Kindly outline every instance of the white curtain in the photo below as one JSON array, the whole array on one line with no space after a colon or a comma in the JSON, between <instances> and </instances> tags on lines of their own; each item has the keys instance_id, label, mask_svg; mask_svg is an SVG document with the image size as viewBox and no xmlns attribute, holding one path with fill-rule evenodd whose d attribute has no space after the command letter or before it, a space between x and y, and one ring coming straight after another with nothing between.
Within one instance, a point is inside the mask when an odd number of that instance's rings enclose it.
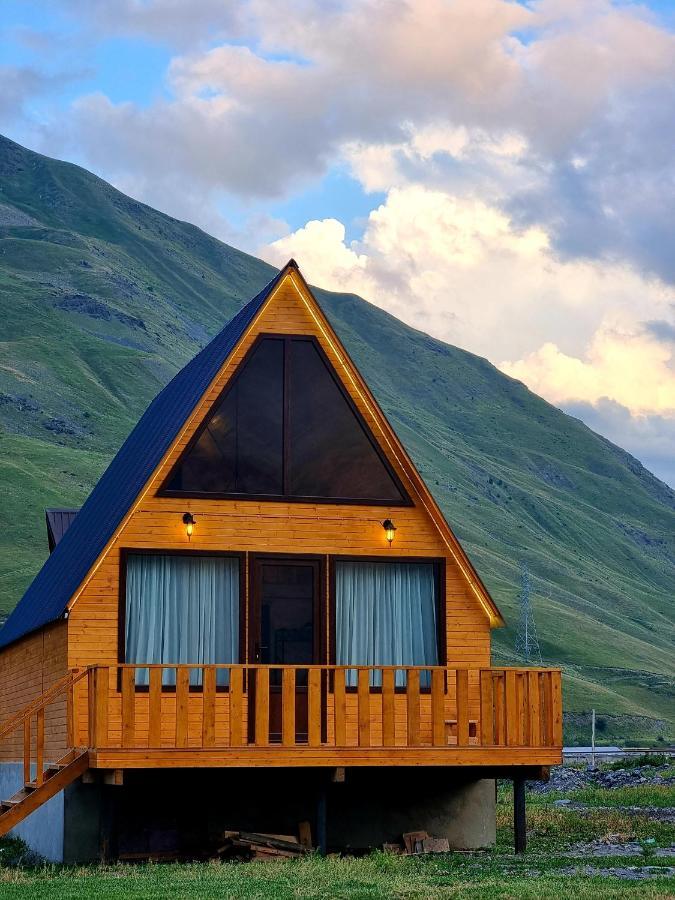
<instances>
[{"instance_id":1,"label":"white curtain","mask_svg":"<svg viewBox=\"0 0 675 900\"><path fill-rule=\"evenodd\" d=\"M341 561L336 563L336 662L340 665L438 665L438 650L435 576L433 564ZM356 672L348 672L347 682L351 685L356 684ZM405 672L397 673L396 684L405 684ZM426 673L420 683L427 686L430 680ZM377 673L372 684L381 684L381 679Z\"/></svg>"},{"instance_id":2,"label":"white curtain","mask_svg":"<svg viewBox=\"0 0 675 900\"><path fill-rule=\"evenodd\" d=\"M126 663L167 663L222 664L239 662L239 560L232 557L130 554L127 558L126 587ZM136 684L148 684L148 669L138 669ZM167 670L164 674L164 684L175 684L175 671ZM191 684L201 684L201 673L192 671ZM217 680L219 684L227 683L227 673L219 670Z\"/></svg>"}]
</instances>

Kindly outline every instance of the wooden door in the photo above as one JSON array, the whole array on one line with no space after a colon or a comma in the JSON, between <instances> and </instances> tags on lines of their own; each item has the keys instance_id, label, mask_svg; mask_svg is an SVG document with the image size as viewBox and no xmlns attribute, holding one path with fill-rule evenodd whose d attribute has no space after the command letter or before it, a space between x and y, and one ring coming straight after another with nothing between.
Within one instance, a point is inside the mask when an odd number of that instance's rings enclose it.
<instances>
[{"instance_id":1,"label":"wooden door","mask_svg":"<svg viewBox=\"0 0 675 900\"><path fill-rule=\"evenodd\" d=\"M321 562L317 558L294 556L257 556L252 559L252 573L249 632L249 658L251 662L272 665L308 665L321 663ZM269 736L271 742L281 741L282 706L281 669L270 671ZM307 715L307 670L296 671L295 714L297 742L307 741L308 728ZM251 703L255 704L255 685L249 693ZM249 715L250 729L254 727L253 706Z\"/></svg>"}]
</instances>

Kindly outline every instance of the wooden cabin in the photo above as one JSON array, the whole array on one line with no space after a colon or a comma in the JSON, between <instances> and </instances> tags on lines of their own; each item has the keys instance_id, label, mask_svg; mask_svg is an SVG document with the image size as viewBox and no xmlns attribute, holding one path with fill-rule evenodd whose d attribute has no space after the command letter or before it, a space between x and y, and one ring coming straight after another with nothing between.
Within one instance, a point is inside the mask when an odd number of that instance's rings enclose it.
<instances>
[{"instance_id":1,"label":"wooden cabin","mask_svg":"<svg viewBox=\"0 0 675 900\"><path fill-rule=\"evenodd\" d=\"M424 828L460 847L484 846L494 840L494 777L514 778L521 818L523 778L544 778L548 766L562 762L561 678L559 669L491 667L490 630L503 624L501 613L292 260L155 398L80 510L48 511L51 555L0 631L0 792L0 835L13 828L50 858L71 860L151 852L153 846L204 848L225 827L287 833L300 819L311 821L320 847L364 847L398 839L403 831Z\"/></svg>"}]
</instances>

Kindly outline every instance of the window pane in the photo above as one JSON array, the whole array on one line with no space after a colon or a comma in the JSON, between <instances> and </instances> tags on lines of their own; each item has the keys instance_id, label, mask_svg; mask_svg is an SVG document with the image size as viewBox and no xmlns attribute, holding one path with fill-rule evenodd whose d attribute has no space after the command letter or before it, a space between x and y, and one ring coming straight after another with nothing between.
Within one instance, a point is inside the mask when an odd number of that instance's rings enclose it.
<instances>
[{"instance_id":1,"label":"window pane","mask_svg":"<svg viewBox=\"0 0 675 900\"><path fill-rule=\"evenodd\" d=\"M290 495L304 497L387 500L400 501L402 497L394 481L347 400L335 381L313 342L294 339L290 344L290 420L289 425L290 459L289 463Z\"/></svg>"},{"instance_id":2,"label":"window pane","mask_svg":"<svg viewBox=\"0 0 675 900\"><path fill-rule=\"evenodd\" d=\"M340 665L426 666L437 665L439 657L437 633L435 572L433 564L339 561L336 565L336 662ZM405 684L405 672L398 672L396 678L397 685ZM420 682L424 687L429 684L428 673L423 673ZM348 672L348 683L355 684L355 672ZM378 675L372 683L382 683Z\"/></svg>"},{"instance_id":3,"label":"window pane","mask_svg":"<svg viewBox=\"0 0 675 900\"><path fill-rule=\"evenodd\" d=\"M283 340L265 339L260 342L242 370L237 374L231 388L215 408L197 440L179 465L167 488L188 493L231 493L279 495L283 493Z\"/></svg>"},{"instance_id":4,"label":"window pane","mask_svg":"<svg viewBox=\"0 0 675 900\"><path fill-rule=\"evenodd\" d=\"M201 665L235 663L239 661L239 559L230 557L131 554L127 560L126 583L125 662L132 663L196 664ZM148 670L137 670L137 684L148 684ZM175 684L175 670L167 670L164 674L164 684ZM201 673L191 673L191 683L201 683ZM218 683L225 683L226 672L219 672Z\"/></svg>"}]
</instances>

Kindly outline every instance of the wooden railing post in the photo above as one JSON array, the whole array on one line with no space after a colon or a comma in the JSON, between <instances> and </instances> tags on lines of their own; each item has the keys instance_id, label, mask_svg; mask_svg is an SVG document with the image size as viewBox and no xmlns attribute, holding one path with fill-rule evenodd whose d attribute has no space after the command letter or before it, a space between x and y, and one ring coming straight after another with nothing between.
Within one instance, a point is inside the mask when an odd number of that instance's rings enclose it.
<instances>
[{"instance_id":1,"label":"wooden railing post","mask_svg":"<svg viewBox=\"0 0 675 900\"><path fill-rule=\"evenodd\" d=\"M469 691L468 670L459 668L456 672L456 692L457 714L457 747L464 747L469 745Z\"/></svg>"},{"instance_id":2,"label":"wooden railing post","mask_svg":"<svg viewBox=\"0 0 675 900\"><path fill-rule=\"evenodd\" d=\"M45 712L44 707L40 707L37 711L36 716L36 779L35 779L37 786L42 785L44 778L44 749L45 727Z\"/></svg>"},{"instance_id":3,"label":"wooden railing post","mask_svg":"<svg viewBox=\"0 0 675 900\"><path fill-rule=\"evenodd\" d=\"M321 670L317 668L311 668L308 673L308 742L309 746L314 747L319 746L321 742Z\"/></svg>"},{"instance_id":4,"label":"wooden railing post","mask_svg":"<svg viewBox=\"0 0 675 900\"><path fill-rule=\"evenodd\" d=\"M407 669L406 674L407 686L406 690L407 710L407 724L408 746L418 746L420 742L420 674L419 669Z\"/></svg>"},{"instance_id":5,"label":"wooden railing post","mask_svg":"<svg viewBox=\"0 0 675 900\"><path fill-rule=\"evenodd\" d=\"M528 725L527 740L528 747L537 747L541 745L541 720L540 697L540 673L536 671L527 672Z\"/></svg>"},{"instance_id":6,"label":"wooden railing post","mask_svg":"<svg viewBox=\"0 0 675 900\"><path fill-rule=\"evenodd\" d=\"M382 738L384 746L390 747L395 745L395 672L391 669L385 669L382 673Z\"/></svg>"},{"instance_id":7,"label":"wooden railing post","mask_svg":"<svg viewBox=\"0 0 675 900\"><path fill-rule=\"evenodd\" d=\"M296 745L296 712L295 708L296 702L296 673L295 669L289 668L282 669L282 744L287 747ZM313 704L308 703L309 710Z\"/></svg>"},{"instance_id":8,"label":"wooden railing post","mask_svg":"<svg viewBox=\"0 0 675 900\"><path fill-rule=\"evenodd\" d=\"M202 737L201 741L203 747L211 747L215 746L216 740L215 730L216 714L216 692L217 670L212 666L208 666L203 669L202 700Z\"/></svg>"},{"instance_id":9,"label":"wooden railing post","mask_svg":"<svg viewBox=\"0 0 675 900\"><path fill-rule=\"evenodd\" d=\"M370 747L370 670L365 668L358 669L357 684L358 708L358 745L361 747Z\"/></svg>"},{"instance_id":10,"label":"wooden railing post","mask_svg":"<svg viewBox=\"0 0 675 900\"><path fill-rule=\"evenodd\" d=\"M563 741L562 691L562 679L561 672L554 670L551 674L552 687L551 691L552 699L552 727L553 745L557 747L562 747Z\"/></svg>"},{"instance_id":11,"label":"wooden railing post","mask_svg":"<svg viewBox=\"0 0 675 900\"><path fill-rule=\"evenodd\" d=\"M229 733L230 746L238 747L244 745L243 712L244 714L243 693L244 671L241 666L233 666L230 672L229 701L229 717L230 735ZM248 681L250 685L250 677Z\"/></svg>"},{"instance_id":12,"label":"wooden railing post","mask_svg":"<svg viewBox=\"0 0 675 900\"><path fill-rule=\"evenodd\" d=\"M24 721L24 727L23 740L24 744L23 755L23 769L24 783L28 783L31 779L31 757L32 753L31 728L31 719L28 715Z\"/></svg>"},{"instance_id":13,"label":"wooden railing post","mask_svg":"<svg viewBox=\"0 0 675 900\"><path fill-rule=\"evenodd\" d=\"M269 743L269 670L265 668L260 668L255 670L255 742L256 746L267 746Z\"/></svg>"},{"instance_id":14,"label":"wooden railing post","mask_svg":"<svg viewBox=\"0 0 675 900\"><path fill-rule=\"evenodd\" d=\"M122 695L121 701L122 713L122 747L133 747L135 740L135 681L136 671L135 667L131 666L122 668L122 677L121 681Z\"/></svg>"},{"instance_id":15,"label":"wooden railing post","mask_svg":"<svg viewBox=\"0 0 675 900\"><path fill-rule=\"evenodd\" d=\"M505 676L506 736L506 742L508 746L517 746L520 726L519 719L519 713L517 693L517 673L512 669L507 669Z\"/></svg>"},{"instance_id":16,"label":"wooden railing post","mask_svg":"<svg viewBox=\"0 0 675 900\"><path fill-rule=\"evenodd\" d=\"M97 667L91 669L89 683L93 694L92 701L89 706L91 716L90 729L90 745L93 748L108 746L108 707L109 685L109 671L107 667Z\"/></svg>"},{"instance_id":17,"label":"wooden railing post","mask_svg":"<svg viewBox=\"0 0 675 900\"><path fill-rule=\"evenodd\" d=\"M433 669L431 676L431 705L432 727L432 744L435 746L444 746L447 742L445 728L445 671L441 669Z\"/></svg>"},{"instance_id":18,"label":"wooden railing post","mask_svg":"<svg viewBox=\"0 0 675 900\"><path fill-rule=\"evenodd\" d=\"M149 668L149 675L148 700L148 747L157 748L161 747L162 698L163 668Z\"/></svg>"},{"instance_id":19,"label":"wooden railing post","mask_svg":"<svg viewBox=\"0 0 675 900\"><path fill-rule=\"evenodd\" d=\"M495 714L493 682L493 676L491 670L480 670L480 746L492 746L495 742L494 718Z\"/></svg>"},{"instance_id":20,"label":"wooden railing post","mask_svg":"<svg viewBox=\"0 0 675 900\"><path fill-rule=\"evenodd\" d=\"M346 744L346 702L345 669L337 669L334 673L334 722L335 746L343 748Z\"/></svg>"},{"instance_id":21,"label":"wooden railing post","mask_svg":"<svg viewBox=\"0 0 675 900\"><path fill-rule=\"evenodd\" d=\"M188 744L188 713L190 669L186 666L178 666L176 670L176 709L175 732L175 746L178 748L185 748Z\"/></svg>"}]
</instances>

